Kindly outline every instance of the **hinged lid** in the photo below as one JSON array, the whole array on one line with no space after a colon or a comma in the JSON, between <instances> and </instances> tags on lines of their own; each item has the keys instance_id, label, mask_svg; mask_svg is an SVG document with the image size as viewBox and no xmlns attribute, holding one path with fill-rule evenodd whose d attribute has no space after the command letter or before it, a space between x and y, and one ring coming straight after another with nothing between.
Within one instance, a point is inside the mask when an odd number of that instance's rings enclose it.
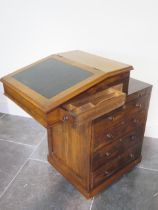
<instances>
[{"instance_id":1,"label":"hinged lid","mask_svg":"<svg viewBox=\"0 0 158 210\"><path fill-rule=\"evenodd\" d=\"M79 51L73 51L69 52L52 55L41 60L17 71L16 71L9 75L2 78L1 80L4 84L17 91L23 97L27 100L35 105L43 111L48 112L57 107L63 103L96 84L107 78L133 69L131 65L124 64L111 60L103 58L83 52Z\"/></svg>"}]
</instances>

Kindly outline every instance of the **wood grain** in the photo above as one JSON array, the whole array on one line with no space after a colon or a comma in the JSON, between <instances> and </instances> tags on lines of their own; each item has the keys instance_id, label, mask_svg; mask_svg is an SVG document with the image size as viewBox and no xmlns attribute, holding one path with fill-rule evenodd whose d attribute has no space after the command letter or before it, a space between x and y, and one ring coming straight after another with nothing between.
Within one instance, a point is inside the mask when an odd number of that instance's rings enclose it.
<instances>
[{"instance_id":1,"label":"wood grain","mask_svg":"<svg viewBox=\"0 0 158 210\"><path fill-rule=\"evenodd\" d=\"M47 129L48 143L48 161L83 194L86 198L90 198L120 178L124 174L131 170L135 165L141 161L141 152L152 87L151 85L135 80L129 78L132 66L78 51L63 53L52 55L7 76L1 79L4 86L4 93L12 100L27 112ZM16 80L13 76L18 72L26 70L39 63L51 58L80 68L85 71L93 72L93 76L65 90L52 98L48 99L39 94L25 85Z\"/></svg>"},{"instance_id":2,"label":"wood grain","mask_svg":"<svg viewBox=\"0 0 158 210\"><path fill-rule=\"evenodd\" d=\"M118 64L118 68L112 69L107 72L102 71L86 65L81 62L79 63L72 59L65 59L64 57L57 55L52 55L34 63L16 71L0 79L2 83L7 85L21 93L24 98L29 98L30 102L35 104L37 106L43 111L47 113L73 97L85 91L89 88L102 81L113 76L116 76L125 73L129 73L129 71L133 69L132 66L128 65L124 65L120 66L119 62L113 61L113 65L117 66ZM73 65L82 69L83 70L92 72L93 74L92 76L86 79L67 89L61 92L57 95L49 99L48 99L41 95L22 83L16 80L16 79L12 77L19 72L26 70L30 68L51 58L59 60L64 63L68 64ZM82 52L83 53L79 52L85 56L86 53ZM74 54L76 54L76 51L74 51ZM106 61L104 65L107 65ZM109 66L106 67L109 68Z\"/></svg>"}]
</instances>

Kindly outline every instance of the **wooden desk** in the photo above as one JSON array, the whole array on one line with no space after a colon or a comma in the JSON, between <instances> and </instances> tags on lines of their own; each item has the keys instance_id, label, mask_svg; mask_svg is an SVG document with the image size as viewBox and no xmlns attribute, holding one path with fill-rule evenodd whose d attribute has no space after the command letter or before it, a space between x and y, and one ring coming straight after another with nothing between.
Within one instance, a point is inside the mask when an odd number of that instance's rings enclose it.
<instances>
[{"instance_id":1,"label":"wooden desk","mask_svg":"<svg viewBox=\"0 0 158 210\"><path fill-rule=\"evenodd\" d=\"M141 151L150 97L152 86L135 80L129 79L130 71L134 68L129 65L103 58L79 51L68 52L52 55L2 78L1 80L4 86L4 93L27 112L47 129L48 137L48 161L80 191L85 196L89 198L105 188L134 167L141 159Z\"/></svg>"}]
</instances>

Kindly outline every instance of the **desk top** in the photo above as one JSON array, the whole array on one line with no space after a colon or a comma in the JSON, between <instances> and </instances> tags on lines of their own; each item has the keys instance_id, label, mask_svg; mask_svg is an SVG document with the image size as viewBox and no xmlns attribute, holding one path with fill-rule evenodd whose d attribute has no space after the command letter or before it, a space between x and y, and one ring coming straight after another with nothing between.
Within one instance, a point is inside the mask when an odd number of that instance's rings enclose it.
<instances>
[{"instance_id":1,"label":"desk top","mask_svg":"<svg viewBox=\"0 0 158 210\"><path fill-rule=\"evenodd\" d=\"M43 110L47 112L55 108L61 104L82 92L96 84L107 78L133 69L132 66L115 61L107 59L87 53L79 51L72 51L70 52L62 53L49 56L43 59L4 77L0 80L4 83L4 86L7 85L11 88L16 91L27 100L31 101Z\"/></svg>"},{"instance_id":2,"label":"desk top","mask_svg":"<svg viewBox=\"0 0 158 210\"><path fill-rule=\"evenodd\" d=\"M13 78L24 84L30 88L43 96L47 98L51 98L61 92L88 78L93 75L93 73L88 71L83 70L75 66L67 64L55 59L51 58L50 58L38 64L18 73L14 75L13 74Z\"/></svg>"}]
</instances>

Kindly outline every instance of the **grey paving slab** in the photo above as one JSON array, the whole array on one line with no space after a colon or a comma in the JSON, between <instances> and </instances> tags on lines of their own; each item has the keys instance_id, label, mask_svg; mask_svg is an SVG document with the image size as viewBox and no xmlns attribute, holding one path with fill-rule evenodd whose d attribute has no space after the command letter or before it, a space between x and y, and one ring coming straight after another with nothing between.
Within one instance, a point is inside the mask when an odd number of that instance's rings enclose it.
<instances>
[{"instance_id":1,"label":"grey paving slab","mask_svg":"<svg viewBox=\"0 0 158 210\"><path fill-rule=\"evenodd\" d=\"M30 118L22 117L11 115L6 115L1 119L0 120L0 139L9 140L26 144L35 145L37 145L41 140L46 132L44 128L34 120Z\"/></svg>"},{"instance_id":2,"label":"grey paving slab","mask_svg":"<svg viewBox=\"0 0 158 210\"><path fill-rule=\"evenodd\" d=\"M157 196L153 196L153 199L150 206L150 210L158 210L158 196L158 192L154 194L157 195Z\"/></svg>"},{"instance_id":3,"label":"grey paving slab","mask_svg":"<svg viewBox=\"0 0 158 210\"><path fill-rule=\"evenodd\" d=\"M140 167L148 168L154 170L158 170L158 139L151 138L147 137L145 137L144 140L142 150L142 159L141 163L137 166Z\"/></svg>"},{"instance_id":4,"label":"grey paving slab","mask_svg":"<svg viewBox=\"0 0 158 210\"><path fill-rule=\"evenodd\" d=\"M91 202L91 200L87 200L68 182L56 171L50 166L46 163L41 162L33 160L30 160L25 166L6 193L0 200L0 209L7 210L89 210Z\"/></svg>"},{"instance_id":5,"label":"grey paving slab","mask_svg":"<svg viewBox=\"0 0 158 210\"><path fill-rule=\"evenodd\" d=\"M3 115L4 117L4 115L5 114L0 112L0 119Z\"/></svg>"},{"instance_id":6,"label":"grey paving slab","mask_svg":"<svg viewBox=\"0 0 158 210\"><path fill-rule=\"evenodd\" d=\"M32 159L28 161L10 186L0 200L0 210L62 210L90 210L91 200L87 200L61 175L47 163L39 161L47 161L47 138L45 129L33 120L34 119L16 116L6 115L1 118L2 114L0 112L0 140L0 153L0 194L3 194L4 190L30 155L37 144L44 138L43 140L31 157ZM145 137L142 152L142 162L134 170L123 177L117 182L112 185L107 189L95 196L91 210L158 210L158 139L154 139ZM149 170L142 169L144 168L149 169Z\"/></svg>"},{"instance_id":7,"label":"grey paving slab","mask_svg":"<svg viewBox=\"0 0 158 210\"><path fill-rule=\"evenodd\" d=\"M106 190L96 196L93 203L92 210L152 210L151 207L153 201L153 197L158 190L158 173L156 172L137 168L123 177L117 182L112 185Z\"/></svg>"},{"instance_id":8,"label":"grey paving slab","mask_svg":"<svg viewBox=\"0 0 158 210\"><path fill-rule=\"evenodd\" d=\"M32 154L31 158L34 159L45 161L47 161L48 147L47 141L47 137L45 137L34 153Z\"/></svg>"},{"instance_id":9,"label":"grey paving slab","mask_svg":"<svg viewBox=\"0 0 158 210\"><path fill-rule=\"evenodd\" d=\"M6 187L14 177L15 176L17 172L24 163L26 160L30 155L33 150L33 148L32 146L28 146L22 145L0 140L0 194L3 192Z\"/></svg>"}]
</instances>

